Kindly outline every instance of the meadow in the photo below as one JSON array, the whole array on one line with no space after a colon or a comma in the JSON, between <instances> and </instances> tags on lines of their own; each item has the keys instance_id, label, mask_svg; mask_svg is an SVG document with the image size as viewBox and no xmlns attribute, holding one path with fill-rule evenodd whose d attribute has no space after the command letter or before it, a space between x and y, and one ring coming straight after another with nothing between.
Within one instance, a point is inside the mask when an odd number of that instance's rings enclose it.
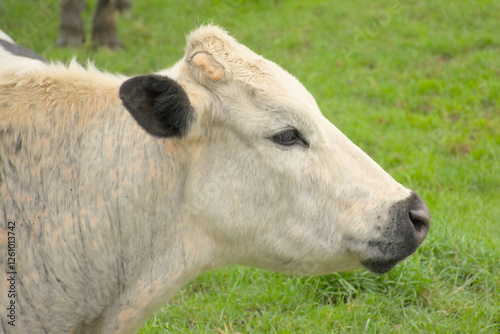
<instances>
[{"instance_id":1,"label":"meadow","mask_svg":"<svg viewBox=\"0 0 500 334\"><path fill-rule=\"evenodd\" d=\"M279 64L297 77L315 97L323 113L344 133L401 183L418 191L430 207L433 219L429 236L416 253L387 274L379 275L364 270L313 277L285 275L244 267L232 267L205 273L188 284L141 329L140 333L494 333L500 333L500 133L500 2L495 0L450 0L256 1L199 0L187 1L159 0L133 1L133 9L117 19L119 34L126 48L119 51L93 48L89 41L80 49L56 49L59 15L59 0L4 0L0 27L18 42L52 60L67 62L74 56L84 64L89 58L100 69L129 75L147 73L168 67L182 57L185 35L202 23L210 22L221 25L245 45ZM91 1L85 12L86 29L90 32L91 13L96 1Z\"/></svg>"}]
</instances>

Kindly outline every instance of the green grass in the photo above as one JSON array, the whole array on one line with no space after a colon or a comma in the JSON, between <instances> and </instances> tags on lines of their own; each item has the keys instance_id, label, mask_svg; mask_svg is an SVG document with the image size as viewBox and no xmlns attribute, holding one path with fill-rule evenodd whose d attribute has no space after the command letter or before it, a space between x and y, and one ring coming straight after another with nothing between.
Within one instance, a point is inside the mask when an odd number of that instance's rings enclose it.
<instances>
[{"instance_id":1,"label":"green grass","mask_svg":"<svg viewBox=\"0 0 500 334\"><path fill-rule=\"evenodd\" d=\"M244 267L233 267L203 274L187 285L141 329L141 333L443 333L500 333L500 144L500 2L494 0L350 1L167 1L161 0L135 1L133 10L118 20L120 35L126 47L123 51L94 50L89 43L77 50L55 48L59 10L57 0L4 0L0 27L20 43L53 60L69 61L74 55L81 61L91 58L99 68L129 74L145 73L168 67L181 57L185 34L201 23L212 22L222 25L250 48L281 65L299 78L314 95L325 115L356 143L366 151L400 182L418 191L430 206L433 216L430 235L415 255L384 276L361 271L308 278L277 274ZM90 9L84 13L90 23Z\"/></svg>"}]
</instances>

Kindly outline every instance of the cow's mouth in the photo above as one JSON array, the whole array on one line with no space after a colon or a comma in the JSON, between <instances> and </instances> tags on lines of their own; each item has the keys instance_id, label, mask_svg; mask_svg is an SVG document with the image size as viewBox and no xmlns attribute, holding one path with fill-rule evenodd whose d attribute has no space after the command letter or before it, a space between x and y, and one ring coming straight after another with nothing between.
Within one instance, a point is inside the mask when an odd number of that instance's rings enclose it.
<instances>
[{"instance_id":1,"label":"cow's mouth","mask_svg":"<svg viewBox=\"0 0 500 334\"><path fill-rule=\"evenodd\" d=\"M362 262L362 265L371 271L378 274L382 274L386 273L396 266L396 264L405 259L403 257L402 259L380 260L367 260Z\"/></svg>"}]
</instances>

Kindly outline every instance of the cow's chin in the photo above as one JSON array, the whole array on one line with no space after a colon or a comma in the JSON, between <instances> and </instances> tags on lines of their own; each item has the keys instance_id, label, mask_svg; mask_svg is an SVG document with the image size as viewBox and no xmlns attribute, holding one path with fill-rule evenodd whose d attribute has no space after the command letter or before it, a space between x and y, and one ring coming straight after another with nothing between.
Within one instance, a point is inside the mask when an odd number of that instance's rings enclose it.
<instances>
[{"instance_id":1,"label":"cow's chin","mask_svg":"<svg viewBox=\"0 0 500 334\"><path fill-rule=\"evenodd\" d=\"M379 259L375 259L362 261L362 265L366 268L375 273L379 274L383 274L388 272L396 266L400 261L404 260L404 258L402 259L393 259L389 260Z\"/></svg>"}]
</instances>

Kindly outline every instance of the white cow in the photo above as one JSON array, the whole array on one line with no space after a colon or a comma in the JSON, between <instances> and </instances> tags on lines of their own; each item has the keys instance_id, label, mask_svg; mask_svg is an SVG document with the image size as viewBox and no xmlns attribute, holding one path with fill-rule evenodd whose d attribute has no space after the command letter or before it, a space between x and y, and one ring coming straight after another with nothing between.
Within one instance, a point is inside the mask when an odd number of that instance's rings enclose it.
<instances>
[{"instance_id":1,"label":"white cow","mask_svg":"<svg viewBox=\"0 0 500 334\"><path fill-rule=\"evenodd\" d=\"M300 275L316 275L365 267L381 274L414 252L426 236L430 223L430 210L414 192L400 185L322 115L315 101L299 81L276 64L250 51L217 26L203 26L188 35L184 58L169 70L128 79L71 63L68 67L49 63L5 39L0 46L0 266L3 272L0 280L1 330L11 333L134 333L154 310L158 309L189 279L206 270L227 265L240 264Z\"/></svg>"}]
</instances>

